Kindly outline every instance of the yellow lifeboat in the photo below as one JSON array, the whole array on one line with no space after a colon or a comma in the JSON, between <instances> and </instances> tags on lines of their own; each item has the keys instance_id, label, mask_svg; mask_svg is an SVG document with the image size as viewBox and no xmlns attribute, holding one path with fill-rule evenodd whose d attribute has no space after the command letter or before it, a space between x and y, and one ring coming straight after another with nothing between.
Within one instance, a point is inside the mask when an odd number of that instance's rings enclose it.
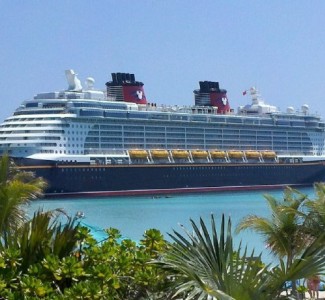
<instances>
[{"instance_id":1,"label":"yellow lifeboat","mask_svg":"<svg viewBox=\"0 0 325 300\"><path fill-rule=\"evenodd\" d=\"M270 159L272 159L276 157L276 153L273 151L268 150L266 151L262 151L262 154L263 158Z\"/></svg>"},{"instance_id":2,"label":"yellow lifeboat","mask_svg":"<svg viewBox=\"0 0 325 300\"><path fill-rule=\"evenodd\" d=\"M192 152L191 150L192 157L195 158L207 158L208 156L208 152L204 150L193 150Z\"/></svg>"},{"instance_id":3,"label":"yellow lifeboat","mask_svg":"<svg viewBox=\"0 0 325 300\"><path fill-rule=\"evenodd\" d=\"M172 154L174 158L188 158L189 154L188 151L184 150L172 150Z\"/></svg>"},{"instance_id":4,"label":"yellow lifeboat","mask_svg":"<svg viewBox=\"0 0 325 300\"><path fill-rule=\"evenodd\" d=\"M215 151L210 151L210 153L211 157L216 159L220 158L224 159L226 155L226 152L224 151L213 150Z\"/></svg>"},{"instance_id":5,"label":"yellow lifeboat","mask_svg":"<svg viewBox=\"0 0 325 300\"><path fill-rule=\"evenodd\" d=\"M148 154L146 150L136 149L132 150L130 150L128 151L131 158L138 159L148 158L147 157Z\"/></svg>"},{"instance_id":6,"label":"yellow lifeboat","mask_svg":"<svg viewBox=\"0 0 325 300\"><path fill-rule=\"evenodd\" d=\"M156 149L149 151L151 152L151 156L154 158L168 158L168 151L163 149Z\"/></svg>"},{"instance_id":7,"label":"yellow lifeboat","mask_svg":"<svg viewBox=\"0 0 325 300\"><path fill-rule=\"evenodd\" d=\"M228 154L229 158L234 158L238 159L243 157L243 153L242 151L232 150L227 152L229 153Z\"/></svg>"},{"instance_id":8,"label":"yellow lifeboat","mask_svg":"<svg viewBox=\"0 0 325 300\"><path fill-rule=\"evenodd\" d=\"M258 151L248 150L250 151L245 151L246 158L259 158L260 156L260 152Z\"/></svg>"}]
</instances>

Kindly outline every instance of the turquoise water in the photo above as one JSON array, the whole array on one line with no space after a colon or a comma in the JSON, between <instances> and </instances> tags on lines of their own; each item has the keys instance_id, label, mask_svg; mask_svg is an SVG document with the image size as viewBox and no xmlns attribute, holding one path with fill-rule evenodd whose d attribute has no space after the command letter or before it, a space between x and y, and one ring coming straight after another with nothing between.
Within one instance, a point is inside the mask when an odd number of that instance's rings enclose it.
<instances>
[{"instance_id":1,"label":"turquoise water","mask_svg":"<svg viewBox=\"0 0 325 300\"><path fill-rule=\"evenodd\" d=\"M101 234L101 229L112 227L119 229L124 237L130 238L137 241L141 239L146 229L154 228L159 229L166 238L169 239L167 233L172 233L173 229L177 231L182 232L179 224L183 224L186 228L191 229L189 221L190 218L197 222L201 216L209 226L210 222L210 215L214 214L219 228L222 214L232 219L232 227L234 228L242 218L250 214L255 214L259 216L268 216L269 211L263 194L270 194L281 200L283 194L283 190L266 190L262 191L229 192L183 195L173 195L169 197L161 197L155 198L147 196L139 197L120 197L98 198L74 198L46 199L34 201L31 205L30 209L30 213L36 210L40 207L46 210L61 208L65 210L67 214L73 216L79 211L83 212L85 216L82 222L99 230L97 234ZM260 236L250 231L246 231L234 236L234 240L237 245L241 239L243 246L247 245L249 250L255 249L257 254L263 251L263 257L267 257L268 252ZM301 188L300 191L311 196L314 194L312 188Z\"/></svg>"}]
</instances>

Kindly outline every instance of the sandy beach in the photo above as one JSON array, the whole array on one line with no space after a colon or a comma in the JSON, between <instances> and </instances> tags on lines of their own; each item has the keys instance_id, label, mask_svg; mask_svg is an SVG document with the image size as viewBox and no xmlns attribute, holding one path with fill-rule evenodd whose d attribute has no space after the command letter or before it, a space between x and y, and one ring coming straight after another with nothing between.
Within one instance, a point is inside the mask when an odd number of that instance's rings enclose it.
<instances>
[{"instance_id":1,"label":"sandy beach","mask_svg":"<svg viewBox=\"0 0 325 300\"><path fill-rule=\"evenodd\" d=\"M325 300L325 291L320 291L319 294L319 298L317 298L315 299ZM308 292L305 294L305 299L312 299L314 298L310 298L310 296Z\"/></svg>"},{"instance_id":2,"label":"sandy beach","mask_svg":"<svg viewBox=\"0 0 325 300\"><path fill-rule=\"evenodd\" d=\"M305 293L305 298L303 299L314 299L325 300L325 291L319 291L319 298L311 298L308 292Z\"/></svg>"}]
</instances>

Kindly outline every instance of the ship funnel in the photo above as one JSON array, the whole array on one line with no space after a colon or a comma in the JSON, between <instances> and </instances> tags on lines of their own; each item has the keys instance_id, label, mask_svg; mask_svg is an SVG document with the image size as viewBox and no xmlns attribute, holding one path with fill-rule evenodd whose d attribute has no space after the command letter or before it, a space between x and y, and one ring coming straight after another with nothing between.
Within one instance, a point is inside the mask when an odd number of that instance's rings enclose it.
<instances>
[{"instance_id":1,"label":"ship funnel","mask_svg":"<svg viewBox=\"0 0 325 300\"><path fill-rule=\"evenodd\" d=\"M112 80L106 83L107 88L107 92L108 98L118 101L130 102L138 104L147 104L147 102L143 87L143 83L135 80L134 74L124 73L112 73Z\"/></svg>"},{"instance_id":2,"label":"ship funnel","mask_svg":"<svg viewBox=\"0 0 325 300\"><path fill-rule=\"evenodd\" d=\"M195 100L195 105L198 106L212 106L217 107L217 112L221 114L222 114L230 112L230 107L227 96L227 91L224 89L220 89L219 84L218 82L206 81L199 81L200 89L194 90Z\"/></svg>"}]
</instances>

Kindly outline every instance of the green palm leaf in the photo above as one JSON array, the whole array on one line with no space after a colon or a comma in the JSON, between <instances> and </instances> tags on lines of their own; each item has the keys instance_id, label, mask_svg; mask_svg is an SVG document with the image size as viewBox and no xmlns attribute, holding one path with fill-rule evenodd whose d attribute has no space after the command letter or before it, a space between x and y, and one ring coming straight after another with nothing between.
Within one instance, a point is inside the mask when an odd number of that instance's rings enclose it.
<instances>
[{"instance_id":1,"label":"green palm leaf","mask_svg":"<svg viewBox=\"0 0 325 300\"><path fill-rule=\"evenodd\" d=\"M34 178L33 174L28 172L18 172L7 156L3 156L0 161L0 246L7 246L9 237L15 235L15 233L27 219L27 215L25 209L25 205L29 203L30 200L42 195L42 192L46 184L41 178Z\"/></svg>"},{"instance_id":2,"label":"green palm leaf","mask_svg":"<svg viewBox=\"0 0 325 300\"><path fill-rule=\"evenodd\" d=\"M289 266L282 258L278 266L263 265L260 255L256 257L253 250L249 255L246 248L242 251L241 243L234 252L231 231L231 221L229 217L226 227L224 216L222 216L220 234L217 233L214 216L211 215L211 229L207 227L201 218L198 225L191 219L192 232L184 229L185 235L174 230L170 236L174 242L168 252L164 255L160 264L169 269L175 278L174 295L186 299L206 299L210 296L216 299L229 300L251 300L255 299L264 300L278 299L286 281L299 279L317 273L321 273L325 267L325 250L320 243L321 239L314 242L308 246L301 256L294 259Z\"/></svg>"}]
</instances>

